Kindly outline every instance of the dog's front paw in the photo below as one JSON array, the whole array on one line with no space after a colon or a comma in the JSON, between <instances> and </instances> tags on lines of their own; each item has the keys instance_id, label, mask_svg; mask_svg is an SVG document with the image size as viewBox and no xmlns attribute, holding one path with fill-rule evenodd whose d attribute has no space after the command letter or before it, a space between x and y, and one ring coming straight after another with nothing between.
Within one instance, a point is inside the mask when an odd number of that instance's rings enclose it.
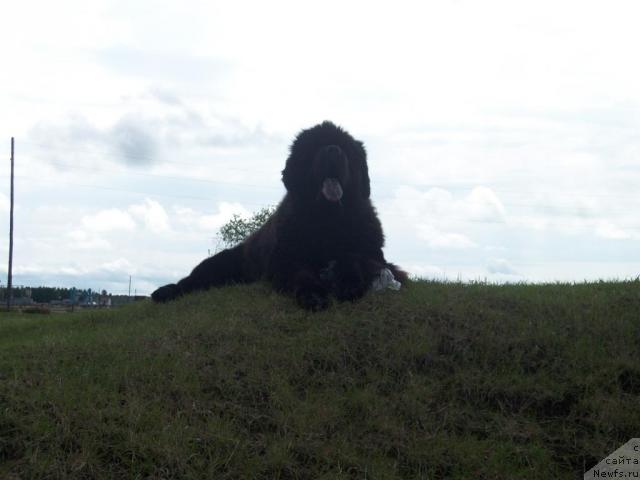
<instances>
[{"instance_id":1,"label":"dog's front paw","mask_svg":"<svg viewBox=\"0 0 640 480\"><path fill-rule=\"evenodd\" d=\"M178 297L182 294L182 290L178 285L174 284L169 284L159 288L153 292L151 296L154 302L162 303L167 302L174 299Z\"/></svg>"},{"instance_id":2,"label":"dog's front paw","mask_svg":"<svg viewBox=\"0 0 640 480\"><path fill-rule=\"evenodd\" d=\"M327 309L329 305L329 301L327 293L325 291L317 290L305 290L297 292L296 297L297 303L304 309L315 312Z\"/></svg>"},{"instance_id":3,"label":"dog's front paw","mask_svg":"<svg viewBox=\"0 0 640 480\"><path fill-rule=\"evenodd\" d=\"M339 263L335 269L336 273L333 287L333 291L336 297L340 301L353 301L362 297L368 289L368 283L364 280L363 270L360 264L355 261L345 261Z\"/></svg>"},{"instance_id":4,"label":"dog's front paw","mask_svg":"<svg viewBox=\"0 0 640 480\"><path fill-rule=\"evenodd\" d=\"M364 296L368 289L367 285L365 285L362 281L357 280L352 282L343 282L337 285L335 289L335 294L336 298L340 301L354 301Z\"/></svg>"}]
</instances>

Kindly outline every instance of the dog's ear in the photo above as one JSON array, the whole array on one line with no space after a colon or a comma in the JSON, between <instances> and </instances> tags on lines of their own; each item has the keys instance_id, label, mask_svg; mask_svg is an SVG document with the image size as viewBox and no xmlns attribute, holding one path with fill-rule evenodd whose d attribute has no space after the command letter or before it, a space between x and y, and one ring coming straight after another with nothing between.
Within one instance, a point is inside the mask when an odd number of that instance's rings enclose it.
<instances>
[{"instance_id":1,"label":"dog's ear","mask_svg":"<svg viewBox=\"0 0 640 480\"><path fill-rule=\"evenodd\" d=\"M294 194L304 193L305 187L305 178L306 174L303 159L299 158L292 152L286 162L284 170L282 170L282 181L287 191Z\"/></svg>"},{"instance_id":2,"label":"dog's ear","mask_svg":"<svg viewBox=\"0 0 640 480\"><path fill-rule=\"evenodd\" d=\"M307 157L309 153L314 151L315 145L315 139L318 137L319 125L309 129L300 131L294 140L290 147L290 153L282 173L282 180L287 191L297 196L305 194L308 187L308 181L310 173L310 161Z\"/></svg>"},{"instance_id":3,"label":"dog's ear","mask_svg":"<svg viewBox=\"0 0 640 480\"><path fill-rule=\"evenodd\" d=\"M370 180L368 170L367 158L366 151L364 145L361 141L356 140L355 142L358 160L359 165L361 170L361 187L364 198L370 198Z\"/></svg>"}]
</instances>

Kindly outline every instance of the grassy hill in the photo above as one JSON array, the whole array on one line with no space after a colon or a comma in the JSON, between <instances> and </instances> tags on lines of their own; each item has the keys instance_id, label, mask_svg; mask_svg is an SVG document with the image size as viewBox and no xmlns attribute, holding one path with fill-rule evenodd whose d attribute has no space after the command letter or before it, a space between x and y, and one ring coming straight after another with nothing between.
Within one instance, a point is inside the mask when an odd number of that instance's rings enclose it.
<instances>
[{"instance_id":1,"label":"grassy hill","mask_svg":"<svg viewBox=\"0 0 640 480\"><path fill-rule=\"evenodd\" d=\"M196 294L164 306L145 302L114 310L55 315L0 314L0 479L93 478L281 478L436 479L577 478L594 463L640 433L640 282L527 286L492 286L417 282L398 292L372 293L356 304L339 304L322 313L309 314L298 309L291 300L273 293L266 285L238 286Z\"/></svg>"}]
</instances>

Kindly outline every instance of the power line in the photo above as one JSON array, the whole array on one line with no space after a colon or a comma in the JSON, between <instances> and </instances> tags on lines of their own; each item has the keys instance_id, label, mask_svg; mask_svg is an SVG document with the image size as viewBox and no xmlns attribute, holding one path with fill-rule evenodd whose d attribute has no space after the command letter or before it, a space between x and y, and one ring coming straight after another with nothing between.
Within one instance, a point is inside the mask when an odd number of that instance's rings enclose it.
<instances>
[{"instance_id":1,"label":"power line","mask_svg":"<svg viewBox=\"0 0 640 480\"><path fill-rule=\"evenodd\" d=\"M83 170L93 172L109 172L117 174L149 177L182 181L191 181L233 187L256 188L267 190L282 191L282 187L273 187L265 185L259 185L234 182L225 182L192 177L148 174L137 172L115 171L102 168L98 169L89 167L76 166L59 162L49 162L58 165L68 167L69 170ZM610 198L625 199L632 198L640 202L640 196L636 195L606 194L569 194L565 192L559 195L564 196L583 199L596 198ZM509 206L515 206L527 208L542 208L555 209L559 206L566 205L557 202L552 205L548 205L537 203L519 203L509 202ZM492 192L499 193L503 196L529 197L532 195L518 190L501 189L490 188ZM164 196L172 196L184 198L207 199L203 197L182 196L162 194L154 194ZM394 199L398 197L384 196L378 196L377 199ZM41 181L35 178L20 175L19 178L28 178L34 180ZM115 188L92 185L96 188L109 189ZM576 208L581 209L590 208L586 206L577 205ZM515 191L517 195L510 195L508 191ZM75 184L68 185L82 186L86 187L89 185ZM402 184L395 184L398 186L406 186ZM114 189L121 191L124 189ZM625 211L629 209L627 205Z\"/></svg>"},{"instance_id":2,"label":"power line","mask_svg":"<svg viewBox=\"0 0 640 480\"><path fill-rule=\"evenodd\" d=\"M86 184L73 182L55 183L40 178L36 178L31 176L19 175L17 178L27 179L32 182L48 185L80 187L81 188L91 188L110 191L116 191L142 195L175 198L179 198L214 202L216 199L209 197L189 195L173 194L141 191L127 188L123 188L92 184ZM510 202L506 203L500 202L506 210L513 207L548 211L551 213L585 216L585 213L593 213L588 206L582 206L573 204L555 203L551 205L538 203ZM615 209L608 207L604 207L605 213L618 212L627 212L631 209L628 204ZM396 200L398 198L386 195L374 197L378 201ZM226 185L253 188L253 186L245 184L237 184L221 182ZM242 202L252 205L264 206L262 204ZM570 211L567 207L573 207Z\"/></svg>"},{"instance_id":3,"label":"power line","mask_svg":"<svg viewBox=\"0 0 640 480\"><path fill-rule=\"evenodd\" d=\"M275 190L281 190L281 188L233 182L224 182L200 178L152 174L127 171L114 171L113 169L85 167L59 162L51 161L47 163L61 166L71 170L83 170L93 172L109 172L117 174L131 175L182 181L190 181L201 182L218 185ZM540 210L546 210L557 216L579 216L583 218L585 213L590 213L590 207L571 204L561 204L556 202L552 206L533 202L527 203L508 202L502 205L509 210L513 207ZM215 202L214 198L199 196L146 192L130 189L91 184L65 182L63 185L67 186L123 192L154 197L164 197ZM455 218L442 213L447 219L467 223L506 224L505 220L475 220L467 218ZM595 194L569 194L562 192L566 196L572 196L583 199L600 197L627 198L627 196L606 194L599 195ZM27 178L31 181L50 185L51 183L38 178L21 176L18 178ZM408 218L416 218L416 215L408 215L403 212L398 212L393 215ZM384 196L375 198L379 200L394 200L398 197ZM523 193L519 190L510 190L516 192L516 196L528 196L531 194ZM494 189L492 191L503 194L510 189ZM264 204L242 202L246 204L263 208ZM606 211L601 213L612 213L612 209L605 207ZM629 211L628 203L621 211ZM390 185L395 185L388 182L375 182ZM45 145L32 143L30 144L45 147ZM566 206L575 207L571 210L567 210ZM426 187L426 184L413 187ZM439 187L433 183L432 188ZM521 214L517 217L527 217ZM400 187L402 184L394 184ZM57 187L62 184L56 183Z\"/></svg>"},{"instance_id":4,"label":"power line","mask_svg":"<svg viewBox=\"0 0 640 480\"><path fill-rule=\"evenodd\" d=\"M448 222L452 223L473 224L513 226L512 220L517 219L535 218L534 216L520 213L514 214L505 214L505 218L493 220L489 219L478 220L466 217L451 215L445 212L422 212L416 215L411 215L401 211L388 210L383 213L392 215L396 217L420 220L422 215L423 221ZM55 182L55 186L65 186L122 192L149 197L162 197L204 201L213 203L218 200L210 197L147 192L129 189L90 184L85 184L66 182L63 184ZM563 211L554 206L543 206L536 204L506 204L504 209L510 209L513 205L522 208L538 209L547 208L553 213L557 213L556 217L561 216L571 216L580 215L580 211ZM26 176L18 176L18 178L28 179L33 182L49 185L53 182ZM241 204L263 209L268 206L263 203L243 202ZM615 226L629 230L640 230L640 226L618 224ZM594 217L579 217L586 223L596 221ZM624 211L629 211L625 206Z\"/></svg>"},{"instance_id":5,"label":"power line","mask_svg":"<svg viewBox=\"0 0 640 480\"><path fill-rule=\"evenodd\" d=\"M98 168L78 166L59 162L50 161L51 164L61 166L71 170L83 170L93 172L99 172L103 173L108 172L116 174L130 175L175 180L181 180L207 183L216 185L235 186L239 186L253 188L271 189L276 190L276 188L274 187L263 185L248 184L235 182L225 182L200 178L185 176L177 176L153 174L139 172L125 171L121 170L119 171L108 169L102 167Z\"/></svg>"},{"instance_id":6,"label":"power line","mask_svg":"<svg viewBox=\"0 0 640 480\"><path fill-rule=\"evenodd\" d=\"M25 141L24 144L38 147L49 151L53 150L62 151L66 154L70 152L119 160L120 159L126 159L144 162L145 164L152 165L158 163L158 159L150 157L121 152L115 153L102 149L84 149L76 147L63 146ZM162 164L171 164L185 166L202 166L202 164L198 164L173 160L162 159ZM267 172L267 170L251 168L244 168L233 166L225 166L226 169L230 170L260 172ZM268 172L272 172L270 169Z\"/></svg>"},{"instance_id":7,"label":"power line","mask_svg":"<svg viewBox=\"0 0 640 480\"><path fill-rule=\"evenodd\" d=\"M196 196L149 192L134 190L126 188L111 187L107 186L91 184L84 184L72 182L63 182L65 183L55 182L55 183L45 180L28 176L20 175L15 178L27 179L31 182L47 185L51 185L67 187L76 187L121 192L152 197L159 197L176 198L211 202L215 202L218 200L211 197ZM255 203L241 202L248 205L263 207L263 203Z\"/></svg>"},{"instance_id":8,"label":"power line","mask_svg":"<svg viewBox=\"0 0 640 480\"><path fill-rule=\"evenodd\" d=\"M156 164L156 160L150 157L121 153L115 154L102 149L83 149L76 146L64 146L25 141L24 144L31 145L49 150L64 150L65 154L69 152L77 152L117 159L124 158L135 160L141 160L151 165ZM452 179L445 179L441 181L432 181L428 183L419 183L389 182L383 179L377 179L375 183L379 185L429 187L437 188L445 185L449 188L463 188L470 185L478 185L478 178L465 179L455 178L456 185L452 185ZM191 179L195 181L201 181L215 183L227 183L191 177L150 174L145 174L137 172L125 171L126 175L139 175L163 177L174 179ZM254 173L258 172L273 173L273 170L268 170L252 167L225 166L225 170ZM173 160L163 159L162 164L203 167L202 164L189 163ZM549 177L538 175L532 177L530 171L521 169L527 180L538 179L544 180ZM56 164L70 169L83 168L75 165L49 160L44 163ZM513 183L513 178L493 179L492 183ZM498 191L510 191L521 192L521 187L506 188L501 187ZM620 197L620 194L589 194L589 196L607 196ZM574 194L563 192L562 196L584 196L581 194ZM262 188L260 185L246 185ZM229 183L235 185L245 185L231 182Z\"/></svg>"},{"instance_id":9,"label":"power line","mask_svg":"<svg viewBox=\"0 0 640 480\"><path fill-rule=\"evenodd\" d=\"M93 171L97 171L120 173L130 175L145 176L149 177L201 182L224 185L252 187L252 188L277 189L273 187L235 182L227 182L184 176L177 176L153 174L129 171L123 171L117 172L111 169L86 167L48 160L44 163L61 166L71 170L82 169ZM384 185L395 187L407 186L417 188L428 188L459 189L471 186L480 186L477 179L464 179L456 178L454 185L450 179L441 182L417 183L390 182L383 179L376 179L375 184ZM100 151L64 147L65 153L73 151L111 158L127 158L135 160L141 160L151 164L155 162L153 158L122 153L117 155L104 150ZM585 194L566 192L561 192L560 196L583 198L597 198L601 197L622 198L636 198L640 200L640 196L632 194L626 195L622 194L596 193ZM514 192L518 195L525 196L531 195L531 192L523 192L521 187L510 188L501 187L490 190L503 193ZM267 172L267 170L251 167L225 166L225 170L231 170L254 173ZM22 142L50 150L60 150L61 146L30 142ZM186 163L173 160L163 160L162 164L193 166L201 167L201 164ZM530 181L535 178L542 180L548 178L540 175L534 177L527 171L523 169L523 173L527 176L526 180ZM507 183L511 184L515 180L511 179L500 179L492 180L493 184ZM269 173L274 172L269 169Z\"/></svg>"}]
</instances>

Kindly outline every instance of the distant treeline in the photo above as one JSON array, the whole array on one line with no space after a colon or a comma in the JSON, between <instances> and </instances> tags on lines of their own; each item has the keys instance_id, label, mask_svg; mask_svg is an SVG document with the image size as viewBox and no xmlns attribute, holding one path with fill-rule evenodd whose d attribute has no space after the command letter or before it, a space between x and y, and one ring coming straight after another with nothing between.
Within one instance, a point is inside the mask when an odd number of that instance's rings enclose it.
<instances>
[{"instance_id":1,"label":"distant treeline","mask_svg":"<svg viewBox=\"0 0 640 480\"><path fill-rule=\"evenodd\" d=\"M98 302L100 295L107 295L107 291L96 292L91 289L84 289L53 287L43 287L45 286L35 287L19 286L13 288L13 298L30 298L37 303L49 303L52 301L60 301L69 300L75 303L81 303ZM0 287L0 298L6 298L6 286Z\"/></svg>"}]
</instances>

